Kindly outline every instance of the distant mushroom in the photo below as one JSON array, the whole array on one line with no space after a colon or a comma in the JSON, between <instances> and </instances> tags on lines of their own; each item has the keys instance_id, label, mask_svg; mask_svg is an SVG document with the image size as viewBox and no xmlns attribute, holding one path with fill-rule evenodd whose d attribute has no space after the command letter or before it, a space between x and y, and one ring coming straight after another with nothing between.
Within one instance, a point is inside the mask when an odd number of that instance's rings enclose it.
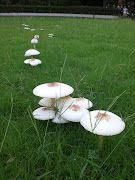
<instances>
[{"instance_id":1,"label":"distant mushroom","mask_svg":"<svg viewBox=\"0 0 135 180\"><path fill-rule=\"evenodd\" d=\"M48 37L52 38L54 35L55 34L48 34Z\"/></svg>"},{"instance_id":2,"label":"distant mushroom","mask_svg":"<svg viewBox=\"0 0 135 180\"><path fill-rule=\"evenodd\" d=\"M30 28L28 27L24 27L25 30L30 30Z\"/></svg>"},{"instance_id":3,"label":"distant mushroom","mask_svg":"<svg viewBox=\"0 0 135 180\"><path fill-rule=\"evenodd\" d=\"M28 59L23 62L26 64L30 64L32 66L37 66L37 65L42 63L41 60L32 58L33 59Z\"/></svg>"},{"instance_id":4,"label":"distant mushroom","mask_svg":"<svg viewBox=\"0 0 135 180\"><path fill-rule=\"evenodd\" d=\"M39 35L35 35L34 37L35 39L39 39Z\"/></svg>"},{"instance_id":5,"label":"distant mushroom","mask_svg":"<svg viewBox=\"0 0 135 180\"><path fill-rule=\"evenodd\" d=\"M34 44L34 50L35 48L35 43L36 45L38 43L38 39L34 38L31 40L31 44Z\"/></svg>"},{"instance_id":6,"label":"distant mushroom","mask_svg":"<svg viewBox=\"0 0 135 180\"><path fill-rule=\"evenodd\" d=\"M69 107L63 107L62 111L61 112L61 116L67 120L74 122L80 122L81 117L85 115L85 114L89 112L88 110L77 105L72 105Z\"/></svg>"},{"instance_id":7,"label":"distant mushroom","mask_svg":"<svg viewBox=\"0 0 135 180\"><path fill-rule=\"evenodd\" d=\"M32 60L34 55L39 55L41 53L35 49L30 49L26 51L25 54L26 58L27 56L31 56Z\"/></svg>"},{"instance_id":8,"label":"distant mushroom","mask_svg":"<svg viewBox=\"0 0 135 180\"><path fill-rule=\"evenodd\" d=\"M99 135L99 140L98 144L101 152L102 149L103 137L104 136L110 136L119 134L124 130L125 126L125 124L120 117L111 112L103 110L96 110L89 112L82 117L80 121L80 124L87 130L95 134Z\"/></svg>"},{"instance_id":9,"label":"distant mushroom","mask_svg":"<svg viewBox=\"0 0 135 180\"><path fill-rule=\"evenodd\" d=\"M33 110L33 115L35 119L42 120L46 120L53 119L55 116L55 111L54 111L51 109L45 107L41 107L39 108L34 111Z\"/></svg>"}]
</instances>

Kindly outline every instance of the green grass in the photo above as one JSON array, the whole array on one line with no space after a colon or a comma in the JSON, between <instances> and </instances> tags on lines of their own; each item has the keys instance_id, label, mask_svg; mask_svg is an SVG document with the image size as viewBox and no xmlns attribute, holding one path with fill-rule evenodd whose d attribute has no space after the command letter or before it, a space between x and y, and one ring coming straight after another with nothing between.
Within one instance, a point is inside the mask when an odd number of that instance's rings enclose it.
<instances>
[{"instance_id":1,"label":"green grass","mask_svg":"<svg viewBox=\"0 0 135 180\"><path fill-rule=\"evenodd\" d=\"M0 56L0 73L1 71L0 84L1 88L0 93L1 101L0 112L0 146L1 150L0 157L0 180L10 179L19 180L37 180L41 179L52 180L76 180L81 179L85 180L94 179L106 180L110 179L121 180L125 179L130 180L135 178L135 164L134 160L135 152L135 130L134 126L135 118L134 114L135 96L135 45L134 36L135 22L129 19L113 20L79 19L49 18L0 18L0 47L1 51ZM90 133L84 130L79 123L72 123L64 125L57 125L50 122L37 121L32 118L31 112L39 107L38 102L41 98L33 96L32 91L34 87L43 83L54 82L59 82L60 80L64 83L71 85L75 90L72 96L90 98L94 105L91 110L99 109L106 110L117 96L123 93L109 110L121 117L126 122L126 128L120 135L109 137L104 137L102 157L98 158L98 151L97 144L98 136ZM33 46L29 43L35 34L39 34L40 38L36 48L41 53L38 57L42 60L42 64L35 67L24 64L24 52ZM35 31L28 31L23 29L22 23L28 24L31 28L35 28ZM56 39L47 38L47 33L53 33ZM65 64L61 79L61 74L64 62ZM44 28L43 32L39 28Z\"/></svg>"}]
</instances>

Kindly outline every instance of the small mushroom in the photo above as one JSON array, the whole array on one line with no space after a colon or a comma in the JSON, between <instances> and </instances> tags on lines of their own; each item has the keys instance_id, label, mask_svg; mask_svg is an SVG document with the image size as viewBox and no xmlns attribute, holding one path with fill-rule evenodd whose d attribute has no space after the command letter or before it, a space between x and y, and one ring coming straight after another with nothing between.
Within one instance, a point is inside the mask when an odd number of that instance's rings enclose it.
<instances>
[{"instance_id":1,"label":"small mushroom","mask_svg":"<svg viewBox=\"0 0 135 180\"><path fill-rule=\"evenodd\" d=\"M26 51L25 54L26 58L27 56L31 56L33 58L34 55L39 55L41 53L35 49L30 49Z\"/></svg>"},{"instance_id":2,"label":"small mushroom","mask_svg":"<svg viewBox=\"0 0 135 180\"><path fill-rule=\"evenodd\" d=\"M39 35L35 35L34 37L35 39L39 39Z\"/></svg>"},{"instance_id":3,"label":"small mushroom","mask_svg":"<svg viewBox=\"0 0 135 180\"><path fill-rule=\"evenodd\" d=\"M85 114L89 112L88 110L77 105L72 105L69 107L63 107L63 108L61 112L61 116L66 119L73 122L80 122L81 117L85 115Z\"/></svg>"},{"instance_id":4,"label":"small mushroom","mask_svg":"<svg viewBox=\"0 0 135 180\"><path fill-rule=\"evenodd\" d=\"M125 126L125 124L120 117L113 113L108 111L102 110L96 110L89 112L82 117L80 121L80 124L87 130L95 134L99 135L99 142L98 142L100 150L102 150L103 136L110 136L119 134L124 130Z\"/></svg>"},{"instance_id":5,"label":"small mushroom","mask_svg":"<svg viewBox=\"0 0 135 180\"><path fill-rule=\"evenodd\" d=\"M45 107L41 107L39 108L34 111L33 110L33 115L35 119L42 120L47 120L55 118L55 111L54 111L51 109Z\"/></svg>"},{"instance_id":6,"label":"small mushroom","mask_svg":"<svg viewBox=\"0 0 135 180\"><path fill-rule=\"evenodd\" d=\"M34 50L35 48L35 43L36 45L38 43L38 39L34 38L31 40L31 44L34 44Z\"/></svg>"},{"instance_id":7,"label":"small mushroom","mask_svg":"<svg viewBox=\"0 0 135 180\"><path fill-rule=\"evenodd\" d=\"M35 58L31 59L28 59L23 62L26 64L30 64L32 66L37 66L37 65L42 63L41 60L37 59L33 59Z\"/></svg>"}]
</instances>

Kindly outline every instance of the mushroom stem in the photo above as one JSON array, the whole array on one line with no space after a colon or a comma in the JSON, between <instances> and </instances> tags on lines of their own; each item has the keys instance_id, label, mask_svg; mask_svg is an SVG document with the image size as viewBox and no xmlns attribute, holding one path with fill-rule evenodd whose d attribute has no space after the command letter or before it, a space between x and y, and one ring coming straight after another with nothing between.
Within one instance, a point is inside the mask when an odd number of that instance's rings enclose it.
<instances>
[{"instance_id":1,"label":"mushroom stem","mask_svg":"<svg viewBox=\"0 0 135 180\"><path fill-rule=\"evenodd\" d=\"M34 50L35 48L35 43L34 45Z\"/></svg>"},{"instance_id":2,"label":"mushroom stem","mask_svg":"<svg viewBox=\"0 0 135 180\"><path fill-rule=\"evenodd\" d=\"M53 106L54 107L56 99L54 98L52 98L51 101L51 106Z\"/></svg>"},{"instance_id":3,"label":"mushroom stem","mask_svg":"<svg viewBox=\"0 0 135 180\"><path fill-rule=\"evenodd\" d=\"M98 143L99 151L99 155L101 156L102 149L103 141L103 135L99 135Z\"/></svg>"}]
</instances>

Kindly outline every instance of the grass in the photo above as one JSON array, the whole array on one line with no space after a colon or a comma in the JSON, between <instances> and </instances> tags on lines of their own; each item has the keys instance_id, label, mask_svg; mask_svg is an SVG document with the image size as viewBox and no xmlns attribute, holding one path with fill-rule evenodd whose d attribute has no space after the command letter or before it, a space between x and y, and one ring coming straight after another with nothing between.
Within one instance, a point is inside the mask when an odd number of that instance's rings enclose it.
<instances>
[{"instance_id":1,"label":"grass","mask_svg":"<svg viewBox=\"0 0 135 180\"><path fill-rule=\"evenodd\" d=\"M94 179L106 180L111 179L134 179L135 175L134 149L135 145L134 109L135 101L135 90L134 86L135 82L135 45L134 36L135 22L129 19L113 20L102 20L51 18L2 18L1 16L0 21L1 26L0 31L0 37L1 41L0 46L1 51L0 56L1 87L0 94L1 98L0 115L0 147L1 151L0 156L0 179L29 180L33 179L36 180L43 179L48 180L72 180L81 179L85 180ZM122 118L126 124L126 128L120 135L109 137L104 137L102 157L98 158L98 153L97 144L98 136L90 133L84 130L79 123L72 123L64 125L57 125L50 122L45 122L34 120L31 114L32 111L39 107L38 102L41 98L33 96L32 91L34 87L43 83L52 82L59 82L60 80L64 83L71 85L75 90L72 96L90 98L94 105L91 110L99 109L106 110L118 95L122 94L109 110ZM42 64L35 67L30 66L23 63L25 59L24 52L33 46L29 43L36 33L40 35L39 43L35 46L41 53L38 57L42 60ZM31 28L35 28L35 31L24 30L22 24L28 24ZM46 37L50 33L54 33L54 39ZM44 29L42 32L40 28Z\"/></svg>"}]
</instances>

